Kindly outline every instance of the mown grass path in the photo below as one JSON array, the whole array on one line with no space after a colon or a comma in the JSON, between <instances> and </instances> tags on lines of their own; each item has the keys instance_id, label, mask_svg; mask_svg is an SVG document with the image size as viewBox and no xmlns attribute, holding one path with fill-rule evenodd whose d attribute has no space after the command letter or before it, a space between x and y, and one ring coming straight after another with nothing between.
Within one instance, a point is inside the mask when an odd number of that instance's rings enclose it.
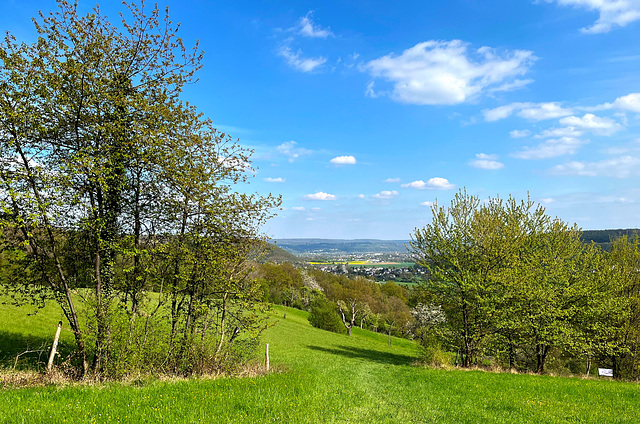
<instances>
[{"instance_id":1,"label":"mown grass path","mask_svg":"<svg viewBox=\"0 0 640 424\"><path fill-rule=\"evenodd\" d=\"M265 342L270 343L271 363L282 371L261 377L150 383L141 387L112 384L95 387L78 387L7 390L0 392L0 422L15 423L105 422L150 423L270 423L521 423L640 423L640 385L616 382L477 372L431 370L413 366L416 355L415 345L405 340L394 339L390 348L384 335L356 330L351 338L314 329L307 323L305 313L289 309L286 320L281 319L266 333ZM275 321L281 311L277 308L273 316Z\"/></svg>"}]
</instances>

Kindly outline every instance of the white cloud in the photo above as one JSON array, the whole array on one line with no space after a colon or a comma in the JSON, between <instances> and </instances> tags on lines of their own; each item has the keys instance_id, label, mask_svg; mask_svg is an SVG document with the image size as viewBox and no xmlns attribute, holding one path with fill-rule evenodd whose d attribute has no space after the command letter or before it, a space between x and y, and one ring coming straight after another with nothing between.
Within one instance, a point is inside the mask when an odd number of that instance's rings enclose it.
<instances>
[{"instance_id":1,"label":"white cloud","mask_svg":"<svg viewBox=\"0 0 640 424\"><path fill-rule=\"evenodd\" d=\"M316 24L311 20L312 12L308 12L307 15L301 18L298 24L299 33L305 37L318 38L326 38L334 35L329 28L323 28Z\"/></svg>"},{"instance_id":2,"label":"white cloud","mask_svg":"<svg viewBox=\"0 0 640 424\"><path fill-rule=\"evenodd\" d=\"M426 201L419 204L422 206L430 207L434 205L435 205L435 203L430 201Z\"/></svg>"},{"instance_id":3,"label":"white cloud","mask_svg":"<svg viewBox=\"0 0 640 424\"><path fill-rule=\"evenodd\" d=\"M421 180L414 181L406 184L402 184L401 187L405 188L426 189L438 189L443 190L452 189L456 186L449 182L446 178L434 177L425 182Z\"/></svg>"},{"instance_id":4,"label":"white cloud","mask_svg":"<svg viewBox=\"0 0 640 424\"><path fill-rule=\"evenodd\" d=\"M481 153L476 154L476 159L469 162L470 166L482 169L489 170L497 170L503 168L504 164L498 161L497 155L493 155Z\"/></svg>"},{"instance_id":5,"label":"white cloud","mask_svg":"<svg viewBox=\"0 0 640 424\"><path fill-rule=\"evenodd\" d=\"M576 127L591 131L596 134L601 135L612 135L623 127L611 118L604 118L596 116L590 113L586 113L583 117L570 116L560 119L560 123L564 125Z\"/></svg>"},{"instance_id":6,"label":"white cloud","mask_svg":"<svg viewBox=\"0 0 640 424\"><path fill-rule=\"evenodd\" d=\"M614 102L613 105L619 109L628 110L633 112L640 113L640 93L631 93L631 94L617 98Z\"/></svg>"},{"instance_id":7,"label":"white cloud","mask_svg":"<svg viewBox=\"0 0 640 424\"><path fill-rule=\"evenodd\" d=\"M583 131L578 130L574 127L568 126L570 127L552 128L544 130L539 134L534 137L539 138L549 138L570 137L575 137L573 138L579 137L583 135Z\"/></svg>"},{"instance_id":8,"label":"white cloud","mask_svg":"<svg viewBox=\"0 0 640 424\"><path fill-rule=\"evenodd\" d=\"M636 177L640 175L640 157L628 155L596 162L581 162L575 161L560 165L555 166L550 170L552 174L586 176L600 176L620 178Z\"/></svg>"},{"instance_id":9,"label":"white cloud","mask_svg":"<svg viewBox=\"0 0 640 424\"><path fill-rule=\"evenodd\" d=\"M427 105L444 104L452 105L468 101L488 90L494 91L512 89L523 85L516 77L525 74L535 59L531 51L516 50L499 55L494 48L483 47L471 52L467 51L469 44L459 40L445 41L432 40L416 44L398 56L390 54L368 62L364 67L373 77L385 79L393 84L393 89L390 95L394 100L404 103ZM373 86L370 82L366 92L374 95Z\"/></svg>"},{"instance_id":10,"label":"white cloud","mask_svg":"<svg viewBox=\"0 0 640 424\"><path fill-rule=\"evenodd\" d=\"M528 104L529 103L510 103L512 104L500 106L492 109L486 109L482 111L486 122L491 122L499 120L504 119L510 116L517 110Z\"/></svg>"},{"instance_id":11,"label":"white cloud","mask_svg":"<svg viewBox=\"0 0 640 424\"><path fill-rule=\"evenodd\" d=\"M531 133L531 131L527 129L523 130L513 130L509 132L510 137L513 138L523 138L528 137Z\"/></svg>"},{"instance_id":12,"label":"white cloud","mask_svg":"<svg viewBox=\"0 0 640 424\"><path fill-rule=\"evenodd\" d=\"M358 199L364 199L366 196L364 194L360 194L356 197L358 197Z\"/></svg>"},{"instance_id":13,"label":"white cloud","mask_svg":"<svg viewBox=\"0 0 640 424\"><path fill-rule=\"evenodd\" d=\"M514 157L522 159L545 159L570 154L574 154L585 142L579 139L571 137L561 137L556 139L548 139L536 146L532 147L526 147L519 152L512 154Z\"/></svg>"},{"instance_id":14,"label":"white cloud","mask_svg":"<svg viewBox=\"0 0 640 424\"><path fill-rule=\"evenodd\" d=\"M540 201L545 204L549 204L554 202L554 199L549 197L550 198L541 198Z\"/></svg>"},{"instance_id":15,"label":"white cloud","mask_svg":"<svg viewBox=\"0 0 640 424\"><path fill-rule=\"evenodd\" d=\"M402 180L399 178L388 178L383 181L386 183L398 183Z\"/></svg>"},{"instance_id":16,"label":"white cloud","mask_svg":"<svg viewBox=\"0 0 640 424\"><path fill-rule=\"evenodd\" d=\"M563 108L558 102L548 102L544 103L540 103L527 106L521 109L517 114L521 117L525 119L537 121L557 118L569 115L573 113L571 109Z\"/></svg>"},{"instance_id":17,"label":"white cloud","mask_svg":"<svg viewBox=\"0 0 640 424\"><path fill-rule=\"evenodd\" d=\"M287 180L286 179L279 177L275 178L269 177L262 179L266 182L275 183L283 183Z\"/></svg>"},{"instance_id":18,"label":"white cloud","mask_svg":"<svg viewBox=\"0 0 640 424\"><path fill-rule=\"evenodd\" d=\"M310 154L313 152L311 150L305 149L297 146L297 142L293 141L289 141L284 143L283 143L276 147L277 152L283 155L288 157L289 162L292 162L302 156Z\"/></svg>"},{"instance_id":19,"label":"white cloud","mask_svg":"<svg viewBox=\"0 0 640 424\"><path fill-rule=\"evenodd\" d=\"M303 198L306 200L319 200L326 201L331 200L335 200L338 198L334 195L323 192L316 192L318 193L304 195Z\"/></svg>"},{"instance_id":20,"label":"white cloud","mask_svg":"<svg viewBox=\"0 0 640 424\"><path fill-rule=\"evenodd\" d=\"M374 198L381 199L391 199L399 195L399 194L396 190L390 191L388 191L384 190L386 191L381 191L381 192L371 196Z\"/></svg>"},{"instance_id":21,"label":"white cloud","mask_svg":"<svg viewBox=\"0 0 640 424\"><path fill-rule=\"evenodd\" d=\"M294 53L289 46L284 45L280 47L278 54L285 59L288 64L295 69L302 72L311 72L315 70L325 63L326 63L327 59L323 57L309 58L304 58L300 49Z\"/></svg>"},{"instance_id":22,"label":"white cloud","mask_svg":"<svg viewBox=\"0 0 640 424\"><path fill-rule=\"evenodd\" d=\"M356 158L353 156L339 156L330 160L330 164L331 163L335 165L352 165L356 164Z\"/></svg>"},{"instance_id":23,"label":"white cloud","mask_svg":"<svg viewBox=\"0 0 640 424\"><path fill-rule=\"evenodd\" d=\"M505 105L492 109L482 110L486 121L490 122L504 119L514 114L522 118L535 121L554 119L570 115L574 112L570 109L564 108L557 102L530 103L528 102L518 102Z\"/></svg>"},{"instance_id":24,"label":"white cloud","mask_svg":"<svg viewBox=\"0 0 640 424\"><path fill-rule=\"evenodd\" d=\"M298 211L304 211L307 209L304 207L291 207L291 210Z\"/></svg>"},{"instance_id":25,"label":"white cloud","mask_svg":"<svg viewBox=\"0 0 640 424\"><path fill-rule=\"evenodd\" d=\"M599 13L599 19L591 26L587 28L582 28L581 31L587 33L603 33L608 32L614 27L624 27L630 23L640 19L640 2L637 0L545 0L548 2L554 2L562 6L572 6L584 8L591 11L595 11Z\"/></svg>"}]
</instances>

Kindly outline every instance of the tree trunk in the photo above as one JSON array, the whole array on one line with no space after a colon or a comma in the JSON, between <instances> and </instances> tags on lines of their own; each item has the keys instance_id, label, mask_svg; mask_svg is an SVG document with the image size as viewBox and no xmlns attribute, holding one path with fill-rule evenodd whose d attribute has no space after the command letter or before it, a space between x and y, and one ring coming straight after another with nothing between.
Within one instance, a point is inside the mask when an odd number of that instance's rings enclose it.
<instances>
[{"instance_id":1,"label":"tree trunk","mask_svg":"<svg viewBox=\"0 0 640 424\"><path fill-rule=\"evenodd\" d=\"M225 293L222 297L222 314L220 322L220 337L218 345L216 351L216 356L221 350L223 345L224 339L225 329L226 317L227 307L226 302L228 294L229 293Z\"/></svg>"},{"instance_id":2,"label":"tree trunk","mask_svg":"<svg viewBox=\"0 0 640 424\"><path fill-rule=\"evenodd\" d=\"M538 345L536 348L537 365L536 372L541 375L544 371L544 367L547 354L548 354L549 346L543 345Z\"/></svg>"}]
</instances>

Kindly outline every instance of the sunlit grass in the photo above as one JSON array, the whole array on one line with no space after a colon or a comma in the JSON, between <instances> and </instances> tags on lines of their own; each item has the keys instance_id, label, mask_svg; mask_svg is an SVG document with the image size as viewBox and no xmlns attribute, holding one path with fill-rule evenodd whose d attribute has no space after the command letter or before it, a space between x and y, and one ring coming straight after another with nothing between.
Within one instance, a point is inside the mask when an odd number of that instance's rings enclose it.
<instances>
[{"instance_id":1,"label":"sunlit grass","mask_svg":"<svg viewBox=\"0 0 640 424\"><path fill-rule=\"evenodd\" d=\"M286 321L280 308L275 308L271 317L275 325L269 328L263 340L270 345L271 364L276 371L266 376L247 378L198 379L121 384L15 389L0 391L0 422L15 423L67 422L254 423L281 422L291 423L342 422L361 423L378 422L409 423L439 422L544 423L637 423L640 416L640 385L606 380L587 380L526 375L496 374L477 371L448 371L427 369L413 365L417 354L416 346L409 341L394 338L390 347L385 335L354 329L352 338L312 328L306 320L306 313L288 308ZM58 319L53 313L49 318L56 324ZM264 344L258 357L264 359Z\"/></svg>"}]
</instances>

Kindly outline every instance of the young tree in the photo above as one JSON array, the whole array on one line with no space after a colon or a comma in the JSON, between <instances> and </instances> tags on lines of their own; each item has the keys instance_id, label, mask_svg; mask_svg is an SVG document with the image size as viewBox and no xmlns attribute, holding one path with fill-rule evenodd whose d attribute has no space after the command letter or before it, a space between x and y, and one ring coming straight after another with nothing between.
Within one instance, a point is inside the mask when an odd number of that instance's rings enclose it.
<instances>
[{"instance_id":1,"label":"young tree","mask_svg":"<svg viewBox=\"0 0 640 424\"><path fill-rule=\"evenodd\" d=\"M347 333L350 337L352 329L356 324L356 320L361 315L363 310L367 304L367 300L371 300L371 295L373 291L371 287L371 282L361 276L354 279L346 279L341 289L337 303L344 326L347 330Z\"/></svg>"}]
</instances>

